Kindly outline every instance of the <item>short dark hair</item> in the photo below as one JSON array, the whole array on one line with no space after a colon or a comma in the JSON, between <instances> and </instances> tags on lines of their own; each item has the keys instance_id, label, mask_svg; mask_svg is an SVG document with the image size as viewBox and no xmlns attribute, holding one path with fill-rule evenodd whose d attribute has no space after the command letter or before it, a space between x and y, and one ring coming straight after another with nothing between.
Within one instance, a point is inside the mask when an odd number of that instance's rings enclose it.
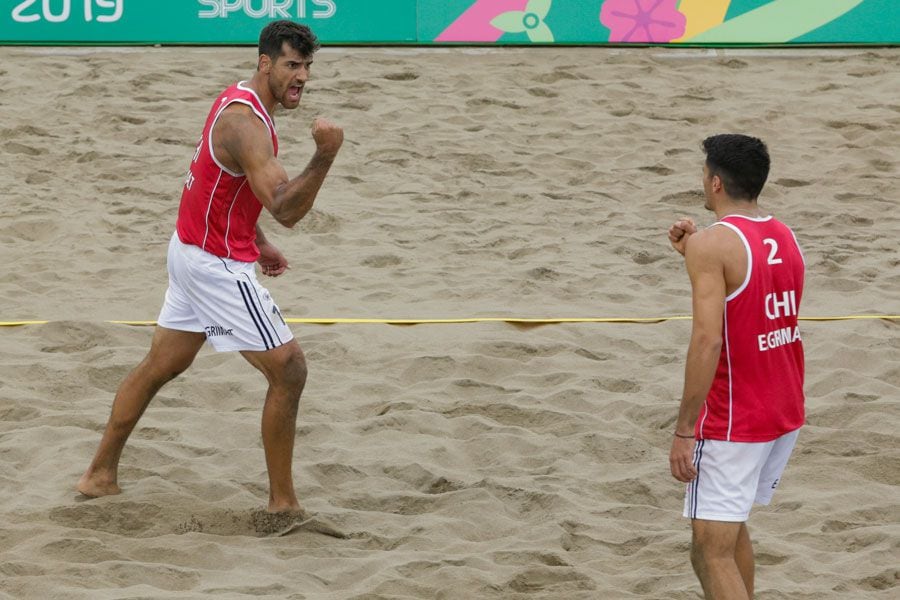
<instances>
[{"instance_id":1,"label":"short dark hair","mask_svg":"<svg viewBox=\"0 0 900 600\"><path fill-rule=\"evenodd\" d=\"M304 57L311 57L320 47L319 41L308 26L287 20L278 20L270 23L261 30L259 41L259 56L266 55L274 61L283 55L283 43L287 42Z\"/></svg>"},{"instance_id":2,"label":"short dark hair","mask_svg":"<svg viewBox=\"0 0 900 600\"><path fill-rule=\"evenodd\" d=\"M703 142L703 149L707 156L706 163L711 175L718 175L722 181L725 191L731 198L751 201L756 200L761 192L767 179L770 167L770 157L765 143L758 138L737 134L721 134L706 138Z\"/></svg>"}]
</instances>

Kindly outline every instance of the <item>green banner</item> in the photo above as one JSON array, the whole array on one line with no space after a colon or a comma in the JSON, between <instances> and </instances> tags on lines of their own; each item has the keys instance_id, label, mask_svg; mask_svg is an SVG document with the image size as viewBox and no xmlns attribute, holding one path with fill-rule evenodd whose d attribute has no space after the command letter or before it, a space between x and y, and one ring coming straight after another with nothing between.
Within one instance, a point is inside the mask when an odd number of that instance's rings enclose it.
<instances>
[{"instance_id":1,"label":"green banner","mask_svg":"<svg viewBox=\"0 0 900 600\"><path fill-rule=\"evenodd\" d=\"M639 44L751 45L756 44L900 44L900 0L0 0L0 43L167 44L254 44L264 23L277 19L290 19L308 24L324 44Z\"/></svg>"},{"instance_id":2,"label":"green banner","mask_svg":"<svg viewBox=\"0 0 900 600\"><path fill-rule=\"evenodd\" d=\"M336 44L347 43L412 43L417 41L416 0L390 0L386 2L370 0L2 0L3 13L0 17L0 43L107 43L237 44L256 44L260 30L267 22L278 19L289 19L309 25L323 42Z\"/></svg>"}]
</instances>

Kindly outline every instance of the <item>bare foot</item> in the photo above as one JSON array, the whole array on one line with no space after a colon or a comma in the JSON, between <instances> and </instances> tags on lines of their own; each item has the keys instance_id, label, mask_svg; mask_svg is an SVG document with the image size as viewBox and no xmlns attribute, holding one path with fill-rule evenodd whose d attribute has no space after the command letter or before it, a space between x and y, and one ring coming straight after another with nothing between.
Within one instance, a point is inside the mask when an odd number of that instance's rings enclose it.
<instances>
[{"instance_id":1,"label":"bare foot","mask_svg":"<svg viewBox=\"0 0 900 600\"><path fill-rule=\"evenodd\" d=\"M308 519L307 514L303 511L285 511L275 512L258 510L251 513L251 523L258 536L280 536L288 532L293 530Z\"/></svg>"},{"instance_id":2,"label":"bare foot","mask_svg":"<svg viewBox=\"0 0 900 600\"><path fill-rule=\"evenodd\" d=\"M267 513L274 514L283 514L301 517L306 516L306 510L298 503L296 501L292 503L276 503L270 500L269 504L266 510Z\"/></svg>"},{"instance_id":3,"label":"bare foot","mask_svg":"<svg viewBox=\"0 0 900 600\"><path fill-rule=\"evenodd\" d=\"M345 539L349 538L348 534L342 531L329 521L301 508L296 510L276 512L258 510L251 513L251 523L257 535L263 537L278 537L287 535L302 529L338 538Z\"/></svg>"},{"instance_id":4,"label":"bare foot","mask_svg":"<svg viewBox=\"0 0 900 600\"><path fill-rule=\"evenodd\" d=\"M91 474L87 471L81 478L77 485L77 490L82 494L89 497L94 498L121 493L121 489L114 480L102 477L96 474Z\"/></svg>"}]
</instances>

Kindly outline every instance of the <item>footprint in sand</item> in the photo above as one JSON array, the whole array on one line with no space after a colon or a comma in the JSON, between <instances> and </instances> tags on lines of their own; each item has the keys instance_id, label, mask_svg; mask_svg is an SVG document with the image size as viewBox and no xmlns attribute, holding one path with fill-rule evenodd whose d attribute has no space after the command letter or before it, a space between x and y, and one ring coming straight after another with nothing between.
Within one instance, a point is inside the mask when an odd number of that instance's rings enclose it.
<instances>
[{"instance_id":1,"label":"footprint in sand","mask_svg":"<svg viewBox=\"0 0 900 600\"><path fill-rule=\"evenodd\" d=\"M807 181L788 178L783 178L777 180L773 182L777 185L790 188L810 186L811 182Z\"/></svg>"},{"instance_id":2,"label":"footprint in sand","mask_svg":"<svg viewBox=\"0 0 900 600\"><path fill-rule=\"evenodd\" d=\"M639 167L639 170L656 174L664 176L672 175L676 171L663 165L656 164L658 165L654 165Z\"/></svg>"},{"instance_id":3,"label":"footprint in sand","mask_svg":"<svg viewBox=\"0 0 900 600\"><path fill-rule=\"evenodd\" d=\"M390 254L385 255L374 255L366 258L360 263L364 266L376 268L382 268L399 265L402 261L400 257Z\"/></svg>"},{"instance_id":4,"label":"footprint in sand","mask_svg":"<svg viewBox=\"0 0 900 600\"><path fill-rule=\"evenodd\" d=\"M404 72L392 73L384 75L384 78L391 81L411 81L415 80L419 78L419 74L414 72L406 71Z\"/></svg>"},{"instance_id":5,"label":"footprint in sand","mask_svg":"<svg viewBox=\"0 0 900 600\"><path fill-rule=\"evenodd\" d=\"M532 566L525 569L506 582L503 588L506 592L529 593L543 592L554 597L566 597L573 592L580 591L587 591L596 589L596 585L592 579L580 571L572 568L543 566L539 567Z\"/></svg>"},{"instance_id":6,"label":"footprint in sand","mask_svg":"<svg viewBox=\"0 0 900 600\"><path fill-rule=\"evenodd\" d=\"M5 145L5 149L8 153L15 154L22 154L32 156L37 156L47 154L47 150L42 148L37 148L16 142L11 142Z\"/></svg>"},{"instance_id":7,"label":"footprint in sand","mask_svg":"<svg viewBox=\"0 0 900 600\"><path fill-rule=\"evenodd\" d=\"M703 197L702 191L696 190L690 190L666 195L661 198L661 203L666 204L674 204L679 206L692 207L696 207L699 201L702 201Z\"/></svg>"},{"instance_id":8,"label":"footprint in sand","mask_svg":"<svg viewBox=\"0 0 900 600\"><path fill-rule=\"evenodd\" d=\"M196 533L225 536L278 537L301 531L308 531L342 539L351 537L324 518L312 513L293 514L289 513L269 513L263 510L243 511L218 510L194 514L178 523L173 527L173 533L179 534Z\"/></svg>"},{"instance_id":9,"label":"footprint in sand","mask_svg":"<svg viewBox=\"0 0 900 600\"><path fill-rule=\"evenodd\" d=\"M70 528L89 529L133 537L153 537L171 534L201 533L225 536L276 537L302 531L308 531L343 539L351 537L327 519L314 513L305 512L300 514L270 513L259 509L246 511L214 509L187 514L183 512L174 514L170 507L152 503L140 503L129 501L115 501L103 503L87 500L76 506L57 507L49 512L50 520Z\"/></svg>"},{"instance_id":10,"label":"footprint in sand","mask_svg":"<svg viewBox=\"0 0 900 600\"><path fill-rule=\"evenodd\" d=\"M526 90L531 95L536 97L551 98L556 98L559 94L547 88L533 87Z\"/></svg>"},{"instance_id":11,"label":"footprint in sand","mask_svg":"<svg viewBox=\"0 0 900 600\"><path fill-rule=\"evenodd\" d=\"M120 554L110 551L106 545L96 540L74 539L63 539L53 541L41 547L41 554L60 561L76 563L85 563L94 564L105 561L123 560L125 558Z\"/></svg>"}]
</instances>

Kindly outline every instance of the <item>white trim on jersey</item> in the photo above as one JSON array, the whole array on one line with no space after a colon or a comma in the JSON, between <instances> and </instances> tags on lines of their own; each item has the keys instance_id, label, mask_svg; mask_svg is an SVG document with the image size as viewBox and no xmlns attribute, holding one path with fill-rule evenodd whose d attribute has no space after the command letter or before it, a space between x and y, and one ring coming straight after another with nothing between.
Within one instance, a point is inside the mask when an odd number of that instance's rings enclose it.
<instances>
[{"instance_id":1,"label":"white trim on jersey","mask_svg":"<svg viewBox=\"0 0 900 600\"><path fill-rule=\"evenodd\" d=\"M210 221L209 219L214 197L221 179L222 172L221 169L219 175L215 184L212 188L204 219L205 223L205 231L202 243L200 247L204 250L206 250L206 243L210 227L209 226Z\"/></svg>"},{"instance_id":2,"label":"white trim on jersey","mask_svg":"<svg viewBox=\"0 0 900 600\"><path fill-rule=\"evenodd\" d=\"M731 434L733 422L733 373L731 364L730 345L730 340L728 332L728 305L726 300L723 317L724 325L724 334L726 357L728 373L728 427L726 435L726 441L731 441Z\"/></svg>"},{"instance_id":3,"label":"white trim on jersey","mask_svg":"<svg viewBox=\"0 0 900 600\"><path fill-rule=\"evenodd\" d=\"M239 98L235 98L228 102L223 109L233 103L240 103L249 106L256 116L262 120L268 131L270 139L274 136L273 129L274 125L270 123L267 119L250 101ZM239 176L243 176L243 173L236 175Z\"/></svg>"},{"instance_id":4,"label":"white trim on jersey","mask_svg":"<svg viewBox=\"0 0 900 600\"><path fill-rule=\"evenodd\" d=\"M704 439L703 436L703 430L706 419L709 413L709 407L705 398L703 408L703 415L700 421L699 431L700 439Z\"/></svg>"},{"instance_id":5,"label":"white trim on jersey","mask_svg":"<svg viewBox=\"0 0 900 600\"><path fill-rule=\"evenodd\" d=\"M210 127L208 143L210 156L218 167L233 177L237 178L246 176L243 172L235 172L228 169L219 161L214 152L212 139L215 126L223 111L233 103L240 103L250 107L256 116L262 120L268 131L270 138L275 137L276 133L274 123L269 116L259 111L255 105L251 102L242 98L230 98L220 107ZM237 87L243 91L252 94L257 101L263 106L258 96L253 90L242 85L244 82L238 82Z\"/></svg>"},{"instance_id":6,"label":"white trim on jersey","mask_svg":"<svg viewBox=\"0 0 900 600\"><path fill-rule=\"evenodd\" d=\"M238 196L243 188L248 183L246 177L235 193L235 194L229 207L224 238L224 241L227 253L226 258L231 258L231 250L228 241L228 237L230 230L231 218L231 214L237 200Z\"/></svg>"},{"instance_id":7,"label":"white trim on jersey","mask_svg":"<svg viewBox=\"0 0 900 600\"><path fill-rule=\"evenodd\" d=\"M277 135L277 131L275 127L274 121L269 114L264 115L255 110L255 107L253 107L258 116L266 123L270 130L270 135L273 134ZM238 88L249 93L254 96L259 105L264 107L264 105L259 97L253 89L245 86L246 81L241 81L236 84Z\"/></svg>"},{"instance_id":8,"label":"white trim on jersey","mask_svg":"<svg viewBox=\"0 0 900 600\"><path fill-rule=\"evenodd\" d=\"M770 215L763 217L753 217L745 215L733 214L729 214L722 218L731 218L733 217L740 218L751 221L760 223L769 221L774 218Z\"/></svg>"},{"instance_id":9,"label":"white trim on jersey","mask_svg":"<svg viewBox=\"0 0 900 600\"><path fill-rule=\"evenodd\" d=\"M744 234L734 225L723 221L719 221L710 226L722 225L735 232L743 243L747 257L747 271L746 276L741 285L731 294L726 297L726 302L734 299L746 288L750 281L752 273L752 265L753 265L751 248ZM771 218L769 216L767 219L755 220L759 222L762 222Z\"/></svg>"},{"instance_id":10,"label":"white trim on jersey","mask_svg":"<svg viewBox=\"0 0 900 600\"><path fill-rule=\"evenodd\" d=\"M733 383L728 326L728 303L738 297L749 285L753 271L753 254L747 238L739 228L733 224L723 221L718 221L709 227L719 225L724 226L733 231L740 239L744 247L747 258L746 275L740 286L726 298L723 317L725 352L728 375L728 426L725 440L730 441L733 422ZM759 218L749 217L742 215L727 215L731 217L739 217L753 222L762 223L771 220L771 216ZM708 414L708 407L701 421L700 432L702 438L703 432L703 425Z\"/></svg>"},{"instance_id":11,"label":"white trim on jersey","mask_svg":"<svg viewBox=\"0 0 900 600\"><path fill-rule=\"evenodd\" d=\"M733 396L732 373L729 338L728 331L728 306L726 302L724 309L723 320L724 331L723 335L728 376L728 395L729 399L728 420L728 427L726 437L726 441L730 441L731 432L733 421ZM699 430L700 438L703 439L703 431L706 419L709 414L709 406L704 399L703 414L700 421Z\"/></svg>"},{"instance_id":12,"label":"white trim on jersey","mask_svg":"<svg viewBox=\"0 0 900 600\"><path fill-rule=\"evenodd\" d=\"M225 167L217 158L214 151L213 142L213 132L216 124L223 111L234 102L241 102L249 105L249 103L240 99L231 99L220 107L213 120L210 126L208 138L207 142L210 155L215 164L223 171L229 175L236 178L243 177L244 173L234 172Z\"/></svg>"}]
</instances>

